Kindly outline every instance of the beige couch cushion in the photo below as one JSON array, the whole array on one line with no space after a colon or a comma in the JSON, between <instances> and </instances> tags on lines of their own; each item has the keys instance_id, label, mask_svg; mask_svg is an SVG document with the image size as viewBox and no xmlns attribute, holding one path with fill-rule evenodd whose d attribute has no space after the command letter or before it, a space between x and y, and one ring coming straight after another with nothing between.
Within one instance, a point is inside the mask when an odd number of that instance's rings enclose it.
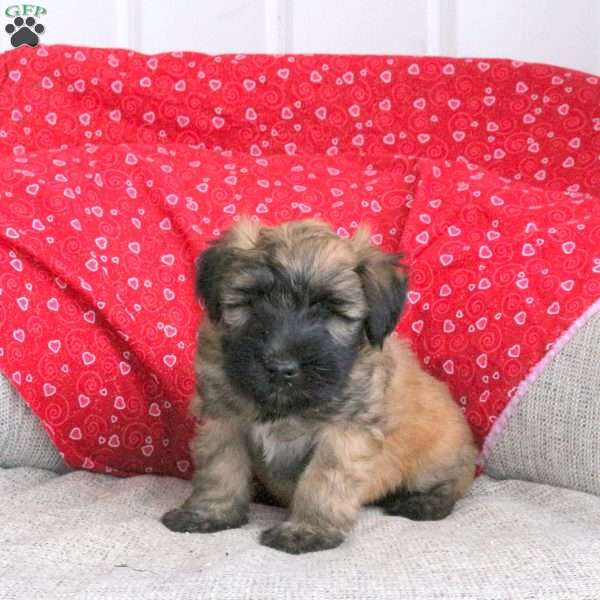
<instances>
[{"instance_id":1,"label":"beige couch cushion","mask_svg":"<svg viewBox=\"0 0 600 600\"><path fill-rule=\"evenodd\" d=\"M60 472L65 471L65 465L60 455L52 443L41 422L22 399L8 380L0 373L0 467L30 466L48 469Z\"/></svg>"},{"instance_id":2,"label":"beige couch cushion","mask_svg":"<svg viewBox=\"0 0 600 600\"><path fill-rule=\"evenodd\" d=\"M240 529L209 535L172 533L160 524L159 517L166 510L179 504L190 491L190 484L176 479L143 476L124 480L80 471L60 476L34 469L0 470L0 597L15 600L293 600L454 600L557 599L590 600L600 598L600 497L579 492L519 481L496 481L482 475L470 496L460 502L453 514L439 522L413 522L403 518L385 516L377 509L365 510L352 537L336 550L294 557L260 546L257 541L260 530L283 519L284 511L254 504L249 525Z\"/></svg>"},{"instance_id":3,"label":"beige couch cushion","mask_svg":"<svg viewBox=\"0 0 600 600\"><path fill-rule=\"evenodd\" d=\"M490 451L485 468L488 474L497 478L517 478L547 483L600 494L600 313L591 318L544 370L539 377L528 389L507 424L497 443Z\"/></svg>"}]
</instances>

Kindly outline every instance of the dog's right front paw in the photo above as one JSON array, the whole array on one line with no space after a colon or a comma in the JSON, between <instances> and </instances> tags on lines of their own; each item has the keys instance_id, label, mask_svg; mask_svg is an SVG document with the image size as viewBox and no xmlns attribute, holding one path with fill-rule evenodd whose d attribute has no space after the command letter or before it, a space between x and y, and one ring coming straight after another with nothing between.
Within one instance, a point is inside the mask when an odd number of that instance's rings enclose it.
<instances>
[{"instance_id":1,"label":"dog's right front paw","mask_svg":"<svg viewBox=\"0 0 600 600\"><path fill-rule=\"evenodd\" d=\"M211 514L207 511L184 508L177 508L166 513L161 520L164 525L172 531L177 532L202 533L210 533L240 527L247 523L247 516L241 514L229 515L223 514L219 515L215 514Z\"/></svg>"}]
</instances>

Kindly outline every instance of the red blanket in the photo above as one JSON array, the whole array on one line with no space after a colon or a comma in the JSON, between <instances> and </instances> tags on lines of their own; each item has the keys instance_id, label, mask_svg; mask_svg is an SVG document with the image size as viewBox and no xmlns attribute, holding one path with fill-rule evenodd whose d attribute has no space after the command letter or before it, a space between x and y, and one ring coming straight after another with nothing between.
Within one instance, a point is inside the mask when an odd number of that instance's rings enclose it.
<instances>
[{"instance_id":1,"label":"red blanket","mask_svg":"<svg viewBox=\"0 0 600 600\"><path fill-rule=\"evenodd\" d=\"M200 310L192 294L193 261L198 252L242 213L271 222L317 215L331 222L342 236L350 235L360 222L370 222L375 245L406 252L411 271L409 305L398 329L410 338L425 366L448 382L481 443L545 356L600 297L600 206L592 195L600 191L600 87L597 78L552 67L497 61L388 57L284 56L209 56L189 53L146 56L127 51L60 47L18 49L0 56L0 367L41 419L70 465L117 474L151 472L189 477L192 471L186 445L194 425L184 416L193 386L192 358Z\"/></svg>"}]
</instances>

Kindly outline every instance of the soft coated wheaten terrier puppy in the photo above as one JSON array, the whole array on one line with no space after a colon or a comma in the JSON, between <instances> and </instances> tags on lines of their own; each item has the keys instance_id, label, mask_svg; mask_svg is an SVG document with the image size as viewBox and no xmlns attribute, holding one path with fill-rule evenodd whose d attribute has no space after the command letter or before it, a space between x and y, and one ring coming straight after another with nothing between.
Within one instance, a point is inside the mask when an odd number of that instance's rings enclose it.
<instances>
[{"instance_id":1,"label":"soft coated wheaten terrier puppy","mask_svg":"<svg viewBox=\"0 0 600 600\"><path fill-rule=\"evenodd\" d=\"M270 228L245 219L202 254L198 262L197 291L209 312L199 331L196 367L197 393L190 412L204 420L193 441L192 450L196 468L191 496L182 507L166 513L162 522L173 531L210 532L244 525L256 490L291 509L287 520L261 533L261 543L293 554L337 547L352 528L361 505L378 504L388 513L415 519L441 519L450 513L455 502L469 490L473 479L476 451L468 425L445 385L424 371L403 341L389 335L394 330L405 299L406 279L397 268L397 257L371 247L368 233L361 229L352 239L342 240L326 224L316 221L297 221Z\"/></svg>"}]
</instances>

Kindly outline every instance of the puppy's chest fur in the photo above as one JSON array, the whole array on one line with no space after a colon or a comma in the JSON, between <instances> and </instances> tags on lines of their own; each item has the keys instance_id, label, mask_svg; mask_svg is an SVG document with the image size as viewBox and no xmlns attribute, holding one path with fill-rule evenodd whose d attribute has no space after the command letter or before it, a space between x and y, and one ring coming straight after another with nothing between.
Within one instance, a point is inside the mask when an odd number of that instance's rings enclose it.
<instances>
[{"instance_id":1,"label":"puppy's chest fur","mask_svg":"<svg viewBox=\"0 0 600 600\"><path fill-rule=\"evenodd\" d=\"M265 477L272 481L282 481L291 482L297 480L310 460L316 440L317 432L317 426L299 418L288 418L266 423L257 423L252 426L248 439L251 455L256 469Z\"/></svg>"}]
</instances>

